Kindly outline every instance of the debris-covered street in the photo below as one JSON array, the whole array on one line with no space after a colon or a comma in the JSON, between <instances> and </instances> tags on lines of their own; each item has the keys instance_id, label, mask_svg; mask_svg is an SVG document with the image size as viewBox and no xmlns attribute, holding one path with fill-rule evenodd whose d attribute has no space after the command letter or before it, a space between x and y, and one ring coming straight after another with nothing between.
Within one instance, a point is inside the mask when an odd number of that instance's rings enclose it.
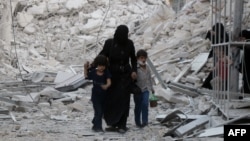
<instances>
[{"instance_id":1,"label":"debris-covered street","mask_svg":"<svg viewBox=\"0 0 250 141\"><path fill-rule=\"evenodd\" d=\"M205 35L211 28L211 23L214 23L213 10L224 15L223 20L228 20L234 13L224 10L236 2L219 1L223 4L218 5L209 0L121 0L117 1L111 0L2 0L0 4L0 61L0 141L109 141L210 141L223 141L223 126L232 123L249 124L250 103L248 95L240 94L241 100L238 92L230 92L235 99L229 102L224 98L215 99L213 90L204 89L200 86L213 68L213 59L208 57L211 45L209 40L205 39ZM83 64L88 61L92 61L103 47L105 39L113 37L114 29L121 24L129 26L129 38L133 40L136 50L145 49L148 53L148 64L152 72L154 83L155 94L158 100L156 107L149 107L149 125L143 128L139 128L135 125L134 116L134 101L131 93L130 107L126 133L122 134L117 132L92 132L92 120L94 113L91 101L91 82L85 79L83 72ZM250 22L249 16L250 8L250 1L244 1L244 7L242 28L249 28ZM232 22L225 26L230 30ZM103 119L103 128L107 127ZM225 92L220 92L225 95Z\"/></svg>"}]
</instances>

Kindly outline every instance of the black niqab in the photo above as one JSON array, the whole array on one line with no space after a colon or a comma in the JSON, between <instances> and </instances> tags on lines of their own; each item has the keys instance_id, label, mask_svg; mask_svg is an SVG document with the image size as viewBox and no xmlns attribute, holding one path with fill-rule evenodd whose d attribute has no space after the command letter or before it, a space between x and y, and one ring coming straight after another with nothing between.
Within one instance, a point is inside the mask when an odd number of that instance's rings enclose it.
<instances>
[{"instance_id":1,"label":"black niqab","mask_svg":"<svg viewBox=\"0 0 250 141\"><path fill-rule=\"evenodd\" d=\"M125 25L119 25L116 30L114 35L114 39L115 43L119 44L117 45L122 45L127 44L128 40L128 36L129 30L127 26Z\"/></svg>"}]
</instances>

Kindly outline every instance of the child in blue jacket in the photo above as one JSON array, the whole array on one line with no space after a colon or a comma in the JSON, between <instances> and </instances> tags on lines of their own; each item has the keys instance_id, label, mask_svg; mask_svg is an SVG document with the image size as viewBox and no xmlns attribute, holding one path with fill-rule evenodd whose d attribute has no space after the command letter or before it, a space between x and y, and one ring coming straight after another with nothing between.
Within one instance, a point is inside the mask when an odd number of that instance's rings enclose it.
<instances>
[{"instance_id":1,"label":"child in blue jacket","mask_svg":"<svg viewBox=\"0 0 250 141\"><path fill-rule=\"evenodd\" d=\"M92 121L93 125L92 130L96 132L103 132L102 124L102 120L104 109L104 105L107 89L110 87L111 83L111 75L108 69L107 68L108 62L106 57L102 55L98 55L94 60L94 62L91 67L89 67L89 63L88 61L85 65L84 63L84 72L85 78L93 81L93 85L92 90L91 100L93 104L94 113L94 117Z\"/></svg>"}]
</instances>

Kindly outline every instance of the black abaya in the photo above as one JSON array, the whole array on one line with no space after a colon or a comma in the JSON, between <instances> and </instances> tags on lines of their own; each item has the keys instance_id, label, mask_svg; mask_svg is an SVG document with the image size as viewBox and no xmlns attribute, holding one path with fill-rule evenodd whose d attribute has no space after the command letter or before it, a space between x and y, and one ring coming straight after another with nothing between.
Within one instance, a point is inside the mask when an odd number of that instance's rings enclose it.
<instances>
[{"instance_id":1,"label":"black abaya","mask_svg":"<svg viewBox=\"0 0 250 141\"><path fill-rule=\"evenodd\" d=\"M112 77L111 78L111 86L108 91L105 107L104 116L104 120L106 121L107 125L119 127L117 128L126 128L127 117L129 116L130 93L130 85L132 81L131 77L131 73L136 71L136 65L135 48L133 43L132 40L127 39L127 43L120 45L118 45L113 39L109 39L105 41L104 47L100 54L106 55L108 59L110 64L109 65L109 69L111 73Z\"/></svg>"}]
</instances>

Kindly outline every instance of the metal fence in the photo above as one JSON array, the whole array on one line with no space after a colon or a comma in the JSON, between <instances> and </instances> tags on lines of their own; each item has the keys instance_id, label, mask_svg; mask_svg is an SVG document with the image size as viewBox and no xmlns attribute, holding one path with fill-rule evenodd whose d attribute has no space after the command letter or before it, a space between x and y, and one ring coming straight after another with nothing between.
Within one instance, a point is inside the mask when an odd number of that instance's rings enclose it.
<instances>
[{"instance_id":1,"label":"metal fence","mask_svg":"<svg viewBox=\"0 0 250 141\"><path fill-rule=\"evenodd\" d=\"M243 24L247 21L248 14L244 13L244 0L211 0L210 3L212 8L211 13L211 30L208 31L206 36L211 42L211 49L210 56L213 61L213 67L210 73L211 79L210 83L214 92L213 95L213 101L214 103L226 117L230 118L230 102L233 100L237 100L240 98L244 97L244 93L241 90L243 86L241 80L241 75L240 71L241 51L244 55L244 49L240 50L247 44L245 41L239 41L238 35L243 28L248 28Z\"/></svg>"}]
</instances>

